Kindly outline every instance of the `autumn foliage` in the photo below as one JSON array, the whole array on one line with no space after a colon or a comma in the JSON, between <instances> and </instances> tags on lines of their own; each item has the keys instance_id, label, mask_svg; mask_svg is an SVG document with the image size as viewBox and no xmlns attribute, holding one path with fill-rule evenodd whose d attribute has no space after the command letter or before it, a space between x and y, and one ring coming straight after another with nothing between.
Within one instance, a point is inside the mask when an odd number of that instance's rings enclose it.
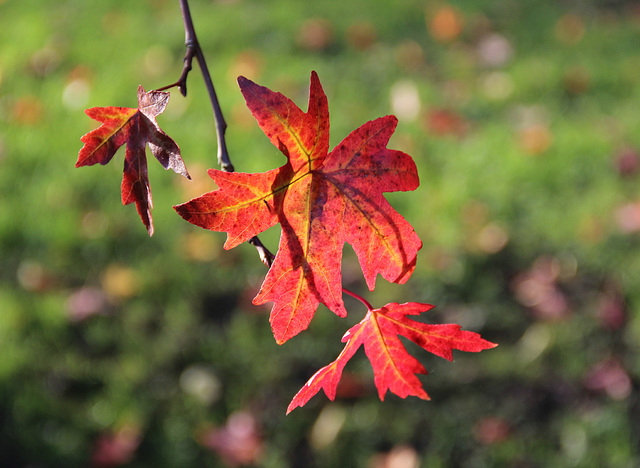
<instances>
[{"instance_id":1,"label":"autumn foliage","mask_svg":"<svg viewBox=\"0 0 640 468\"><path fill-rule=\"evenodd\" d=\"M407 352L399 337L404 336L432 354L452 361L452 349L476 352L496 346L475 333L461 330L456 324L431 325L408 318L429 311L434 306L419 303L391 304L375 309L362 297L343 288L341 270L343 245L348 242L355 251L368 287L373 291L378 275L393 283L405 284L415 269L417 254L423 244L412 227L388 202L382 193L414 190L420 185L415 164L409 155L386 147L398 121L393 115L364 123L329 152L329 119L328 102L316 73L312 72L307 113L284 96L241 76L238 81L248 107L266 135L287 159L285 165L263 173L251 174L209 169L209 175L219 188L173 208L188 222L206 229L227 233L226 249L234 248L278 223L281 227L280 245L253 304L274 303L269 319L276 342L282 344L308 327L320 303L342 318L348 315L342 298L343 292L360 300L367 309L366 316L343 336L345 346L337 359L314 374L293 399L287 412L305 404L321 389L333 400L345 365L362 345L373 367L375 384L382 400L388 390L403 398L410 396L429 399L417 375L428 373L423 365ZM151 214L152 201L147 172L145 144L165 168L189 178L177 144L159 128L155 118L165 109L170 94L159 90L146 93L141 86L138 90L138 108L102 107L89 109L85 112L103 125L84 136L76 167L108 163L121 145L126 144L124 171L121 191L123 204L134 203L150 235L154 232Z\"/></svg>"},{"instance_id":2,"label":"autumn foliage","mask_svg":"<svg viewBox=\"0 0 640 468\"><path fill-rule=\"evenodd\" d=\"M419 184L415 164L407 154L385 148L397 122L391 115L369 122L353 132L328 154L329 134L328 104L317 76L314 72L311 77L309 109L306 114L287 98L242 77L238 80L248 106L265 133L288 159L284 166L262 174L227 173L212 168L208 173L220 188L175 208L186 221L205 228L229 233L225 248L234 247L277 223L283 228L277 254L254 303L274 302L270 320L277 343L282 343L307 328L320 302L341 317L346 315L342 297L341 260L344 242L351 243L357 255L369 287L373 291L377 274L392 282L404 283L414 270L417 251L422 244L410 224L389 205L381 193L402 190L414 190Z\"/></svg>"},{"instance_id":3,"label":"autumn foliage","mask_svg":"<svg viewBox=\"0 0 640 468\"><path fill-rule=\"evenodd\" d=\"M171 169L185 177L190 178L180 154L179 146L160 129L155 118L163 112L169 100L169 93L154 90L147 93L141 85L138 90L138 108L110 107L95 107L85 111L88 116L102 123L100 127L88 133L81 138L84 145L79 154L76 167L93 165L98 163L102 165L109 163L119 148L126 143L124 172L121 189L122 204L135 203L138 212L150 236L154 230L151 214L152 199L148 176L145 148L146 144L165 169Z\"/></svg>"},{"instance_id":4,"label":"autumn foliage","mask_svg":"<svg viewBox=\"0 0 640 468\"><path fill-rule=\"evenodd\" d=\"M379 309L373 309L367 303L368 311L364 319L345 333L342 340L346 345L337 359L314 374L294 398L288 408L288 412L305 403L322 388L331 401L335 398L338 383L345 365L362 344L373 367L375 382L381 401L388 390L401 397L415 396L426 400L430 399L415 374L427 374L423 365L407 352L398 335L404 336L434 355L453 361L452 349L471 352L476 352L494 347L494 344L482 339L477 333L461 330L458 324L431 325L409 319L407 315L418 315L433 308L433 305L417 303L391 303Z\"/></svg>"}]
</instances>

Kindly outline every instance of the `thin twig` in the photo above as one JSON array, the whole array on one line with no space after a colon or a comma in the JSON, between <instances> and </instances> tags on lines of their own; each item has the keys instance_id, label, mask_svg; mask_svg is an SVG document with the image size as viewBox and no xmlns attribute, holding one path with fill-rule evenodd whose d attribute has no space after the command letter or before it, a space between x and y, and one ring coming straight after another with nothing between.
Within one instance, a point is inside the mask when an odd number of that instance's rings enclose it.
<instances>
[{"instance_id":1,"label":"thin twig","mask_svg":"<svg viewBox=\"0 0 640 468\"><path fill-rule=\"evenodd\" d=\"M184 59L184 64L183 69L181 75L178 80L174 83L161 88L158 88L157 91L162 91L174 87L178 86L182 95L186 98L187 92L187 77L192 68L192 61L195 54L195 48L191 45L187 43L187 48L186 53Z\"/></svg>"},{"instance_id":2,"label":"thin twig","mask_svg":"<svg viewBox=\"0 0 640 468\"><path fill-rule=\"evenodd\" d=\"M218 146L217 158L221 169L226 172L235 172L229 157L226 143L225 134L227 127L207 65L204 55L198 41L191 15L188 0L179 0L184 24L186 50L183 69L180 77L176 83L159 89L160 90L178 86L184 97L187 92L187 77L192 68L192 63L194 56L197 60L209 95L213 110ZM256 248L262 262L270 269L275 257L262 243L258 237L254 236L248 242Z\"/></svg>"},{"instance_id":3,"label":"thin twig","mask_svg":"<svg viewBox=\"0 0 640 468\"><path fill-rule=\"evenodd\" d=\"M190 11L188 0L180 0L180 4L185 30L185 42L187 49L187 54L185 57L185 66L190 68L193 55L195 55L201 70L214 112L216 132L218 144L218 162L222 170L228 172L233 172L234 170L229 158L226 144L225 135L227 125L222 112L217 96L206 62L205 58L198 41L195 31ZM181 89L186 95L186 74L183 68L184 81L184 88L181 84Z\"/></svg>"},{"instance_id":4,"label":"thin twig","mask_svg":"<svg viewBox=\"0 0 640 468\"><path fill-rule=\"evenodd\" d=\"M255 236L250 239L247 242L255 247L257 250L261 260L269 269L274 262L275 257L263 244L257 236Z\"/></svg>"}]
</instances>

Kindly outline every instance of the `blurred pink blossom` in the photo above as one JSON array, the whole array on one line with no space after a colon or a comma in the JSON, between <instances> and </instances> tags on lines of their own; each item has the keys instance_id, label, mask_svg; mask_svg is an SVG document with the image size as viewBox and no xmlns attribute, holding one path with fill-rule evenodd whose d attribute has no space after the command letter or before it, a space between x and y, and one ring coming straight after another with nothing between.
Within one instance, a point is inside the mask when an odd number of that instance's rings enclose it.
<instances>
[{"instance_id":1,"label":"blurred pink blossom","mask_svg":"<svg viewBox=\"0 0 640 468\"><path fill-rule=\"evenodd\" d=\"M640 231L640 202L631 203L627 203L619 207L616 211L615 216L617 225L622 232L628 234L634 233Z\"/></svg>"},{"instance_id":2,"label":"blurred pink blossom","mask_svg":"<svg viewBox=\"0 0 640 468\"><path fill-rule=\"evenodd\" d=\"M507 63L511 58L513 54L513 49L510 42L503 36L495 33L492 33L481 39L478 45L477 53L481 63L486 66L495 67L499 67Z\"/></svg>"},{"instance_id":3,"label":"blurred pink blossom","mask_svg":"<svg viewBox=\"0 0 640 468\"><path fill-rule=\"evenodd\" d=\"M263 452L263 440L258 430L256 418L250 413L245 411L241 411L232 414L223 427L208 429L200 438L200 443L218 454L225 465L232 467L248 464L252 464L258 462Z\"/></svg>"},{"instance_id":4,"label":"blurred pink blossom","mask_svg":"<svg viewBox=\"0 0 640 468\"><path fill-rule=\"evenodd\" d=\"M371 468L418 468L420 465L420 460L417 452L413 447L406 445L397 445L391 449L388 453L381 453L374 456L369 462L368 467Z\"/></svg>"},{"instance_id":5,"label":"blurred pink blossom","mask_svg":"<svg viewBox=\"0 0 640 468\"><path fill-rule=\"evenodd\" d=\"M629 147L620 148L615 156L614 164L618 172L621 176L631 176L636 174L640 169L640 156L634 148Z\"/></svg>"},{"instance_id":6,"label":"blurred pink blossom","mask_svg":"<svg viewBox=\"0 0 640 468\"><path fill-rule=\"evenodd\" d=\"M624 400L631 394L632 386L630 377L626 370L618 359L610 358L599 362L590 369L584 381L585 387L590 390L606 393L611 398L615 400Z\"/></svg>"},{"instance_id":7,"label":"blurred pink blossom","mask_svg":"<svg viewBox=\"0 0 640 468\"><path fill-rule=\"evenodd\" d=\"M624 299L618 292L605 292L600 296L597 311L597 317L599 320L602 327L612 330L616 330L623 326L626 320L627 311Z\"/></svg>"},{"instance_id":8,"label":"blurred pink blossom","mask_svg":"<svg viewBox=\"0 0 640 468\"><path fill-rule=\"evenodd\" d=\"M478 421L474 428L474 436L477 440L486 445L489 445L503 441L507 439L510 432L510 428L507 422L501 418L493 416L488 416Z\"/></svg>"},{"instance_id":9,"label":"blurred pink blossom","mask_svg":"<svg viewBox=\"0 0 640 468\"><path fill-rule=\"evenodd\" d=\"M555 320L567 317L571 313L568 299L557 283L560 270L558 262L553 257L543 256L538 258L531 268L517 276L513 282L514 293L517 300L523 305L531 308L535 315L542 319Z\"/></svg>"},{"instance_id":10,"label":"blurred pink blossom","mask_svg":"<svg viewBox=\"0 0 640 468\"><path fill-rule=\"evenodd\" d=\"M140 433L138 428L133 426L125 426L114 432L109 432L101 434L94 443L93 451L91 457L91 466L98 468L108 468L121 466L132 461L134 457L135 452L141 441Z\"/></svg>"},{"instance_id":11,"label":"blurred pink blossom","mask_svg":"<svg viewBox=\"0 0 640 468\"><path fill-rule=\"evenodd\" d=\"M71 294L68 299L67 304L68 317L73 321L78 322L82 321L94 315L106 313L108 306L108 299L103 290L95 287L82 287Z\"/></svg>"}]
</instances>

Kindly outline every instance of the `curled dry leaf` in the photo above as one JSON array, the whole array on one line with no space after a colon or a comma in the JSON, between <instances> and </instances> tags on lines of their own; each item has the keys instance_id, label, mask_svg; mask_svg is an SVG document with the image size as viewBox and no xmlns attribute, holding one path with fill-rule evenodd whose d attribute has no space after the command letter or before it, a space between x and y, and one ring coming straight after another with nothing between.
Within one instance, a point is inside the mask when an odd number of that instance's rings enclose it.
<instances>
[{"instance_id":1,"label":"curled dry leaf","mask_svg":"<svg viewBox=\"0 0 640 468\"><path fill-rule=\"evenodd\" d=\"M149 182L145 147L147 143L152 153L165 169L170 169L186 178L190 178L180 154L179 146L165 133L159 127L156 117L164 111L169 99L169 93L153 90L147 93L141 85L138 89L138 108L110 107L94 107L84 111L89 117L102 123L100 127L88 133L80 139L85 144L80 151L75 167L94 165L98 163L102 165L109 163L119 148L126 143L124 173L121 188L122 204L135 203L138 212L150 236L154 230L151 214L152 198Z\"/></svg>"}]
</instances>

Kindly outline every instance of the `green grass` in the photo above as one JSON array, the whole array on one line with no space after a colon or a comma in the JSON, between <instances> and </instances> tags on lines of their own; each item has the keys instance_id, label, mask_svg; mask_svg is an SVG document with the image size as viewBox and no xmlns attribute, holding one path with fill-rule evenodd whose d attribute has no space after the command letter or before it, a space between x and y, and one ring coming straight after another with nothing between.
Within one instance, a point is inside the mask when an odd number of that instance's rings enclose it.
<instances>
[{"instance_id":1,"label":"green grass","mask_svg":"<svg viewBox=\"0 0 640 468\"><path fill-rule=\"evenodd\" d=\"M403 287L379 280L375 291L368 294L357 266L345 263L345 280L377 306L394 301L422 301L438 305L428 320L459 323L501 346L476 355L455 354L454 364L416 352L431 374L423 380L433 401L378 399L368 364L360 353L347 368L360 396L328 402L323 394L285 418L286 404L311 374L339 354L343 332L362 317L362 307L347 298L348 318L342 321L321 306L309 330L279 348L269 332L268 308L250 305L265 271L250 245L223 252L224 234L205 232L182 221L171 207L194 195L178 177L149 160L156 233L149 239L133 207L120 205L121 152L105 167L74 168L81 136L96 126L81 110L97 105L134 106L137 86L154 89L175 81L181 72L184 34L177 1L48 2L29 0L0 2L0 378L0 466L86 467L99 435L133 426L141 442L127 466L224 466L221 458L198 442L204 428L223 425L232 414L245 410L256 417L264 447L259 466L372 466L374 456L408 445L422 467L594 466L630 467L638 465L638 396L640 329L640 243L637 230L629 233L620 227L620 208L640 200L639 172L621 176L617 159L625 148L640 153L640 61L637 54L640 23L632 2L451 1L465 22L461 34L450 43L435 40L426 24L438 5L410 0L396 2L192 1L195 23L228 123L228 146L237 171L266 171L285 161L251 119L234 79L239 73L288 96L305 109L310 71L317 70L330 103L332 147L363 122L394 112L390 93L397 82L409 83L419 94L419 116L401 120L390 146L410 152L418 166L422 186L414 192L388 195L392 203L414 226L424 243L413 278ZM159 125L179 143L187 166L202 190L212 189L204 170L215 165L216 144L211 109L197 68L193 68L186 100L175 90ZM524 275L531 277L541 258L553 259L544 281L528 285L557 291L568 305L562 319L550 319L521 295ZM80 322L69 319L70 302L80 290L96 293L105 313ZM494 32L512 49L506 62L489 66L478 59L479 44ZM190 391L185 378L193 368L219 382L219 394L206 402ZM332 39L319 51L304 46L299 37L312 19L321 19ZM449 134L427 124L434 111L445 109L464 123ZM594 373L603 362L617 379L607 391L594 385ZM323 446L313 436L314 426L338 423L338 434ZM354 29L367 23L375 38L369 47L355 47ZM491 439L486 422L497 421L509 430ZM279 230L274 228L261 237L275 251ZM605 318L622 309L625 319L608 327Z\"/></svg>"}]
</instances>

